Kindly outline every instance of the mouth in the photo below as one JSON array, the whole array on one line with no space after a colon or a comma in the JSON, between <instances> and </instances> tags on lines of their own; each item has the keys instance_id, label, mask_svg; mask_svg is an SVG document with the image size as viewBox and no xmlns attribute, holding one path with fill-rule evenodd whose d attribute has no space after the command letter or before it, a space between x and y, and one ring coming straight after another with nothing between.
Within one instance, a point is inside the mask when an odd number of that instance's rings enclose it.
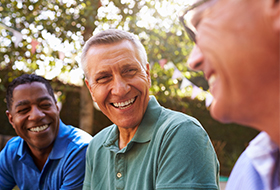
<instances>
[{"instance_id":1,"label":"mouth","mask_svg":"<svg viewBox=\"0 0 280 190\"><path fill-rule=\"evenodd\" d=\"M216 78L216 74L212 74L209 78L208 81L208 85L209 83L210 88L213 87L217 77Z\"/></svg>"},{"instance_id":2,"label":"mouth","mask_svg":"<svg viewBox=\"0 0 280 190\"><path fill-rule=\"evenodd\" d=\"M50 125L46 124L45 125L34 127L28 129L29 131L36 132L40 132L46 130L49 126Z\"/></svg>"},{"instance_id":3,"label":"mouth","mask_svg":"<svg viewBox=\"0 0 280 190\"><path fill-rule=\"evenodd\" d=\"M115 108L124 109L125 109L131 106L135 101L137 97L135 97L131 99L123 102L115 103L111 103Z\"/></svg>"}]
</instances>

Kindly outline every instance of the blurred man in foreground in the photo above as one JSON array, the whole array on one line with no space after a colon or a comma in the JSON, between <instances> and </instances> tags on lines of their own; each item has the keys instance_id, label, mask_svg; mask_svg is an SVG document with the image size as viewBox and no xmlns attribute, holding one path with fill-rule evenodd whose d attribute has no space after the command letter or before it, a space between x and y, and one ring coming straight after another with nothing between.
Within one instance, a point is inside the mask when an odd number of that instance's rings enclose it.
<instances>
[{"instance_id":1,"label":"blurred man in foreground","mask_svg":"<svg viewBox=\"0 0 280 190\"><path fill-rule=\"evenodd\" d=\"M180 16L180 18L189 36L196 44L188 60L188 64L191 69L203 71L210 87L210 91L214 98L210 110L212 117L220 121L226 123L234 122L240 124L250 126L262 132L253 140L238 160L230 176L227 186L227 190L236 189L241 190L276 189L280 189L280 157L279 153L280 137L280 53L279 49L280 23L280 0L203 0L197 2L192 6L187 7Z\"/></svg>"}]
</instances>

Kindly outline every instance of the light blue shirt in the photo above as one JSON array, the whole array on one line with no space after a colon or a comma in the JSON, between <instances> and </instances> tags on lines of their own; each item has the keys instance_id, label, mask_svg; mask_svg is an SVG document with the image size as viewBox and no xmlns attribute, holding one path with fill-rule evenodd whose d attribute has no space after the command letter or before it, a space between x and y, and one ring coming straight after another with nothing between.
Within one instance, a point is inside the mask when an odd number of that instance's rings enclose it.
<instances>
[{"instance_id":1,"label":"light blue shirt","mask_svg":"<svg viewBox=\"0 0 280 190\"><path fill-rule=\"evenodd\" d=\"M69 125L65 125L60 121L59 131L52 150L41 172L40 171L35 164L31 156L27 145L21 137L15 137L11 139L0 153L0 190L11 190L16 185L22 190L59 190L57 189L77 190L82 189L82 185L84 177L85 163L85 154L87 146L92 137L87 133L79 129Z\"/></svg>"},{"instance_id":2,"label":"light blue shirt","mask_svg":"<svg viewBox=\"0 0 280 190\"><path fill-rule=\"evenodd\" d=\"M131 141L127 145L126 147L120 150L118 146L118 135L119 133L117 125L112 125L98 133L93 139L89 145L86 157L86 172L83 190L148 190L200 189L215 190L219 188L219 164L214 149L206 132L197 120L182 113L173 111L160 106L152 95L142 121Z\"/></svg>"},{"instance_id":3,"label":"light blue shirt","mask_svg":"<svg viewBox=\"0 0 280 190\"><path fill-rule=\"evenodd\" d=\"M261 132L258 136L251 141L249 145L246 149L242 154L236 163L230 175L229 179L227 183L226 190L280 190L280 153L279 148L276 143L272 141L267 133Z\"/></svg>"}]
</instances>

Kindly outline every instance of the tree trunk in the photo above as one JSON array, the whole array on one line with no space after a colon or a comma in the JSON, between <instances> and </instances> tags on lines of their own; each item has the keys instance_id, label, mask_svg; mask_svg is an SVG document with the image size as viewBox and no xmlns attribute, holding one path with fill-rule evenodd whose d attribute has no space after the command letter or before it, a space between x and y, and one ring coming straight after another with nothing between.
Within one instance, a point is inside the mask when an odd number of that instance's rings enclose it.
<instances>
[{"instance_id":1,"label":"tree trunk","mask_svg":"<svg viewBox=\"0 0 280 190\"><path fill-rule=\"evenodd\" d=\"M85 131L91 134L93 134L94 113L93 101L89 92L84 82L84 84L81 88L80 93L80 110L79 123L79 127Z\"/></svg>"},{"instance_id":2,"label":"tree trunk","mask_svg":"<svg viewBox=\"0 0 280 190\"><path fill-rule=\"evenodd\" d=\"M90 94L88 89L87 88L85 82L81 89L80 94L80 113L79 124L80 128L86 131L91 134L93 134L94 124L94 110L93 101ZM87 17L88 22L85 26L85 30L83 33L84 42L86 42L92 35L92 33L96 27L94 23L95 18L97 14L97 11L101 4L100 0L93 0L89 1L91 5L88 5L89 7L92 6L94 10L90 12L89 11L90 15L83 15L86 19Z\"/></svg>"}]
</instances>

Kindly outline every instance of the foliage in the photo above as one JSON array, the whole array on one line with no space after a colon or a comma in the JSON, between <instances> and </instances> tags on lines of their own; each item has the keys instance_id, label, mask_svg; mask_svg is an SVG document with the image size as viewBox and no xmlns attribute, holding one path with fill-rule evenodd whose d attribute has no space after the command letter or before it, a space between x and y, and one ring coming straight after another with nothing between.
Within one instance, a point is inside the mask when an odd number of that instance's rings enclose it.
<instances>
[{"instance_id":1,"label":"foliage","mask_svg":"<svg viewBox=\"0 0 280 190\"><path fill-rule=\"evenodd\" d=\"M23 35L23 39L16 48L16 38L11 31L5 29L0 31L0 39L3 43L0 44L0 69L5 69L10 73L8 79L1 75L2 83L8 82L18 75L17 70L31 73L32 72L42 75L49 79L56 77L69 83L63 73L68 73L78 68L79 55L84 39L88 39L93 33L108 28L120 28L137 34L140 38L147 51L148 59L152 66L152 73L157 73L160 69L161 75L159 80L159 75L152 75L152 83L155 88L151 88L151 92L165 98L178 95L177 90L178 86L171 81L172 72L163 70L158 67L159 60L166 59L174 63L183 73L188 71L185 66L186 58L190 52L192 45L185 36L178 21L177 14L178 9L182 8L182 3L174 0L165 1L151 0L120 1L114 0L95 0L85 1L81 0L77 1L73 0L68 1L64 0L24 0L20 1L12 0L8 1L0 0L0 23L19 32ZM34 38L39 42L35 53L32 53L32 47L31 43ZM157 85L163 86L171 92L157 91ZM188 72L189 79L191 75L197 75L197 73ZM60 52L64 52L65 58L60 57ZM4 85L0 89L5 90ZM162 96L158 93L163 92Z\"/></svg>"}]
</instances>

